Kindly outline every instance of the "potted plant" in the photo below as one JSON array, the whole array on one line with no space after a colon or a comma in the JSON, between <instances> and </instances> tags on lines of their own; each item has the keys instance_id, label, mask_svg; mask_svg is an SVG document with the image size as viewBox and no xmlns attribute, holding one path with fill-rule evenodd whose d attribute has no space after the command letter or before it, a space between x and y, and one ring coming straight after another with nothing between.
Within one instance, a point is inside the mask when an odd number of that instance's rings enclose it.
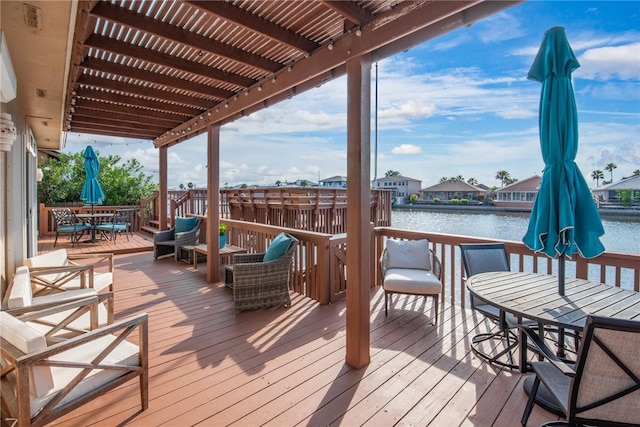
<instances>
[{"instance_id":1,"label":"potted plant","mask_svg":"<svg viewBox=\"0 0 640 427\"><path fill-rule=\"evenodd\" d=\"M220 222L219 227L219 247L221 248L225 246L226 244L227 237L226 233L227 233L229 227L225 224Z\"/></svg>"}]
</instances>

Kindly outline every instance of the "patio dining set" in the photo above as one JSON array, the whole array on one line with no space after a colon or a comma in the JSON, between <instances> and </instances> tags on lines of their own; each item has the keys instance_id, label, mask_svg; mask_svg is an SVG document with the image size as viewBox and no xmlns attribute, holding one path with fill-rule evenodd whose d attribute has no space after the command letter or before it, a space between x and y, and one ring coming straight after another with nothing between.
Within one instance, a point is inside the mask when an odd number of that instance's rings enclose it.
<instances>
[{"instance_id":1,"label":"patio dining set","mask_svg":"<svg viewBox=\"0 0 640 427\"><path fill-rule=\"evenodd\" d=\"M55 233L54 247L56 246L59 234L68 234L73 247L78 243L86 231L90 237L86 242L93 243L99 240L108 240L116 243L117 234L124 233L129 241L129 235L132 235L132 222L135 209L119 209L112 213L85 213L77 214L67 207L60 209L52 209L51 213L54 219Z\"/></svg>"}]
</instances>

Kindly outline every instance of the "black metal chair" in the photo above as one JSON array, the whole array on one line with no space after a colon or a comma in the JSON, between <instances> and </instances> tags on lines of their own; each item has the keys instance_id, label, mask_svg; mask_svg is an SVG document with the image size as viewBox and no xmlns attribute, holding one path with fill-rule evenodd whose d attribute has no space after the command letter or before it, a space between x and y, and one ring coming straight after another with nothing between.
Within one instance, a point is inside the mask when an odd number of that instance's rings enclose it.
<instances>
[{"instance_id":1,"label":"black metal chair","mask_svg":"<svg viewBox=\"0 0 640 427\"><path fill-rule=\"evenodd\" d=\"M470 294L470 307L498 324L497 331L477 334L472 339L472 350L481 358L494 364L516 370L519 366L513 353L518 346L518 341L515 329L518 325L518 319L514 316L501 310L495 306L476 299ZM494 271L510 271L510 264L505 245L501 243L492 243L488 244L459 244L467 278L477 274Z\"/></svg>"},{"instance_id":2,"label":"black metal chair","mask_svg":"<svg viewBox=\"0 0 640 427\"><path fill-rule=\"evenodd\" d=\"M68 208L63 208L61 209L52 209L51 213L54 219L55 225L55 233L54 248L56 245L59 234L69 234L73 246L77 243L84 233L91 230L91 225L83 223L76 217L75 213Z\"/></svg>"},{"instance_id":3,"label":"black metal chair","mask_svg":"<svg viewBox=\"0 0 640 427\"><path fill-rule=\"evenodd\" d=\"M547 360L531 363L536 376L520 423L525 426L533 407L540 383L544 384L566 418L565 422L553 421L543 425L548 427L564 425L577 426L640 426L640 359L637 353L640 348L640 321L620 319L588 315L575 367L571 367L558 358L539 337L537 331L527 327L521 327L522 331L539 349Z\"/></svg>"},{"instance_id":4,"label":"black metal chair","mask_svg":"<svg viewBox=\"0 0 640 427\"><path fill-rule=\"evenodd\" d=\"M107 222L100 224L95 227L95 231L100 231L104 235L109 234L109 240L116 242L117 233L124 232L129 242L129 237L127 233L130 228L131 220L133 209L121 209L114 212L113 217Z\"/></svg>"}]
</instances>

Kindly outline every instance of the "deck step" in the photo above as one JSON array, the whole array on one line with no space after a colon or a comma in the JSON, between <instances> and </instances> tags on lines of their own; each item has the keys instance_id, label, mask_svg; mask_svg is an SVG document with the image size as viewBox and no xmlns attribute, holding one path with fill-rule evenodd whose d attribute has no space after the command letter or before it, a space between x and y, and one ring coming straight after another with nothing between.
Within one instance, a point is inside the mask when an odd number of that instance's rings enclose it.
<instances>
[{"instance_id":1,"label":"deck step","mask_svg":"<svg viewBox=\"0 0 640 427\"><path fill-rule=\"evenodd\" d=\"M160 231L159 228L152 226L141 226L140 229L141 232L144 232L149 234L152 235L157 232Z\"/></svg>"}]
</instances>

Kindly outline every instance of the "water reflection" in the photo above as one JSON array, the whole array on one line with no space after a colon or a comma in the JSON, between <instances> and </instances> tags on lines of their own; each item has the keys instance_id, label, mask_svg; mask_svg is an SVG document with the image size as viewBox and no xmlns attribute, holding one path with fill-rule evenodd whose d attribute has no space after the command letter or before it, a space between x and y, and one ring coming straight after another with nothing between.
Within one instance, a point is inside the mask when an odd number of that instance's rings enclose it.
<instances>
[{"instance_id":1,"label":"water reflection","mask_svg":"<svg viewBox=\"0 0 640 427\"><path fill-rule=\"evenodd\" d=\"M490 238L504 240L520 241L526 232L529 219L529 213L491 213L439 212L415 210L393 210L392 215L392 227L420 231ZM640 254L640 221L603 219L605 234L601 239L607 251Z\"/></svg>"}]
</instances>

